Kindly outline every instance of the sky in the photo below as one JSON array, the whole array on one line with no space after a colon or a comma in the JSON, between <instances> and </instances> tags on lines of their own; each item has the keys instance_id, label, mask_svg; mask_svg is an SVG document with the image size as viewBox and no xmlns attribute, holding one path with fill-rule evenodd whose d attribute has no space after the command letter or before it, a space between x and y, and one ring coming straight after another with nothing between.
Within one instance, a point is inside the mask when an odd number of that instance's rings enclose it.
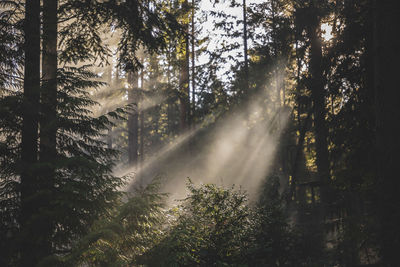
<instances>
[{"instance_id":1,"label":"sky","mask_svg":"<svg viewBox=\"0 0 400 267\"><path fill-rule=\"evenodd\" d=\"M243 11L241 6L235 7L230 7L230 1L223 0L219 3L213 6L213 1L207 0L201 0L199 8L202 11L211 11L224 10L227 14L235 16L240 20L244 19L243 18ZM211 40L209 44L208 49L213 50L221 46L221 39L220 34L223 32L220 30L215 30L213 24L214 26L215 21L213 18L209 17L207 21L201 22L201 26L203 30L199 38L205 37L206 36L210 38ZM321 25L322 32L322 36L325 41L329 41L332 37L332 28L327 22ZM265 0L247 0L245 4L249 7L253 4L259 4L265 2ZM206 55L202 55L201 57L197 59L197 63L202 64L206 63L208 58ZM242 37L234 39L242 45L243 41ZM232 55L235 55L243 49L242 47L238 50L232 52ZM251 48L251 40L249 40L249 45ZM238 26L241 28L244 26L240 25ZM241 5L242 1L239 0ZM230 68L227 65L226 68Z\"/></svg>"},{"instance_id":2,"label":"sky","mask_svg":"<svg viewBox=\"0 0 400 267\"><path fill-rule=\"evenodd\" d=\"M200 10L204 12L224 10L228 15L236 16L239 20L243 20L243 10L241 6L235 7L230 7L230 1L223 0L218 3L214 7L212 1L208 0L202 0L200 3ZM201 22L202 32L198 38L202 38L206 36L210 38L210 42L207 48L212 51L216 49L221 47L221 42L222 40L220 35L223 33L222 30L214 30L215 19L211 17L208 17L208 20L204 22ZM207 63L208 57L204 54L196 60L198 64L202 64ZM249 6L252 4L262 3L265 0L247 0L245 5ZM243 41L242 37L230 40L231 41L236 41L243 45ZM221 70L221 74L230 68L229 64ZM236 55L239 51L240 53L243 48L231 52L232 55ZM243 28L242 24L238 27Z\"/></svg>"}]
</instances>

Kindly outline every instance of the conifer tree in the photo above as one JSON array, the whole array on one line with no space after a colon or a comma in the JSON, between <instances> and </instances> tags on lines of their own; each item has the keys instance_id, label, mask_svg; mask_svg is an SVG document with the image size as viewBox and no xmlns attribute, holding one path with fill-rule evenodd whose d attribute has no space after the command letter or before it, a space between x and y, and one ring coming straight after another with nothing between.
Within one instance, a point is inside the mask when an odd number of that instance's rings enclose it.
<instances>
[{"instance_id":1,"label":"conifer tree","mask_svg":"<svg viewBox=\"0 0 400 267\"><path fill-rule=\"evenodd\" d=\"M47 240L47 236L42 239L38 230L45 221L43 217L36 215L40 213L40 204L42 201L39 194L40 186L38 178L38 167L37 163L38 157L38 134L39 112L40 84L40 0L28 0L25 4L24 36L25 40L24 49L25 54L24 63L24 84L22 118L21 145L21 168L20 181L21 207L20 211L21 243L21 266L36 265L38 261L41 257L46 256L47 251L42 248L46 246Z\"/></svg>"},{"instance_id":2,"label":"conifer tree","mask_svg":"<svg viewBox=\"0 0 400 267\"><path fill-rule=\"evenodd\" d=\"M316 163L322 191L324 191L328 185L330 180L328 144L327 142L328 134L328 130L325 124L325 118L326 114L325 105L325 91L322 61L322 48L320 32L321 17L320 10L321 8L316 1L311 1L309 4L309 9L310 21L307 28L307 32L310 43L310 60L309 64L310 78L310 88L313 105L314 120L316 144ZM322 198L327 198L323 194Z\"/></svg>"}]
</instances>

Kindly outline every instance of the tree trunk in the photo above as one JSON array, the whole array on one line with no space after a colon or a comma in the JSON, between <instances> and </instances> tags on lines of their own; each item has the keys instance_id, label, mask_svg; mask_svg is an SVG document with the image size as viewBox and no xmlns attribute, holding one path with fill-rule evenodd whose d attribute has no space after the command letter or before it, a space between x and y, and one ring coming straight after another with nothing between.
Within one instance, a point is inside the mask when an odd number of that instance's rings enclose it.
<instances>
[{"instance_id":1,"label":"tree trunk","mask_svg":"<svg viewBox=\"0 0 400 267\"><path fill-rule=\"evenodd\" d=\"M167 126L168 124L167 131L167 132L169 136L172 132L173 128L172 111L172 105L173 101L171 99L171 93L172 89L171 80L171 74L172 62L171 57L172 59L171 52L171 44L168 44L167 61L167 65L168 65L166 74L167 76L167 98L166 102L167 106Z\"/></svg>"},{"instance_id":2,"label":"tree trunk","mask_svg":"<svg viewBox=\"0 0 400 267\"><path fill-rule=\"evenodd\" d=\"M195 2L196 1L192 0L192 7L191 26L191 33L192 37L191 44L191 51L192 71L191 79L192 81L192 100L191 121L192 127L194 122L196 104L195 95L196 82L195 79L195 40L196 42L195 33Z\"/></svg>"},{"instance_id":3,"label":"tree trunk","mask_svg":"<svg viewBox=\"0 0 400 267\"><path fill-rule=\"evenodd\" d=\"M249 87L249 78L248 59L248 44L247 39L248 41L247 24L247 11L246 0L243 0L243 32L244 56L244 74L245 76L244 93L248 93Z\"/></svg>"},{"instance_id":4,"label":"tree trunk","mask_svg":"<svg viewBox=\"0 0 400 267\"><path fill-rule=\"evenodd\" d=\"M130 104L134 104L135 110L131 111L128 118L128 161L129 165L136 165L138 162L138 130L139 126L138 115L138 108L139 102L137 90L138 90L138 72L129 72L128 75L128 81L130 89L128 95L128 99Z\"/></svg>"},{"instance_id":5,"label":"tree trunk","mask_svg":"<svg viewBox=\"0 0 400 267\"><path fill-rule=\"evenodd\" d=\"M44 211L50 208L48 205L51 201L55 175L55 162L57 158L56 138L57 130L57 40L57 21L58 0L43 0L43 41L42 45L43 49L42 62L42 77L43 75L41 98L41 110L42 114L40 122L40 143L39 162L41 163L40 182L40 189L42 193L44 207L40 207ZM52 218L44 218L42 225L43 230L41 233L43 239L42 250L47 255L51 255L51 238L53 230L53 222Z\"/></svg>"},{"instance_id":6,"label":"tree trunk","mask_svg":"<svg viewBox=\"0 0 400 267\"><path fill-rule=\"evenodd\" d=\"M273 79L275 83L276 101L276 111L277 109L278 111L281 106L280 83L280 76L279 78L280 72L280 67L279 63L280 59L278 54L278 43L277 45L278 40L275 39L273 43L273 51L275 59L275 63L276 65L274 69L273 70ZM272 29L273 35L277 36L277 18L276 20L277 7L276 2L272 0L271 3L271 9ZM279 118L280 117L280 113L278 113Z\"/></svg>"},{"instance_id":7,"label":"tree trunk","mask_svg":"<svg viewBox=\"0 0 400 267\"><path fill-rule=\"evenodd\" d=\"M40 0L26 0L25 9L25 18L24 31L25 39L24 50L25 54L24 73L24 85L23 100L22 123L21 162L21 244L21 266L35 266L43 255L40 246L40 235L37 235L41 228L39 220L34 217L39 208L36 206L37 200L37 172L36 168L38 148L38 132L39 110L40 88Z\"/></svg>"},{"instance_id":8,"label":"tree trunk","mask_svg":"<svg viewBox=\"0 0 400 267\"><path fill-rule=\"evenodd\" d=\"M143 166L144 160L144 124L145 116L144 111L139 104L139 127L140 133L139 146L140 166L141 167ZM144 88L144 70L142 69L140 73L140 76L141 84L140 88L143 92ZM143 93L141 93L140 98L141 102L143 99Z\"/></svg>"},{"instance_id":9,"label":"tree trunk","mask_svg":"<svg viewBox=\"0 0 400 267\"><path fill-rule=\"evenodd\" d=\"M391 267L398 266L398 247L400 247L400 213L399 209L400 203L400 180L398 176L400 172L398 160L396 160L400 147L398 132L398 123L400 120L400 110L398 104L398 66L400 58L399 54L400 42L397 35L398 25L399 2L394 0L380 0L375 2L374 31L375 77L374 75L375 91L376 133L377 137L376 141L377 155L378 213L381 224L381 247L383 266L387 266Z\"/></svg>"},{"instance_id":10,"label":"tree trunk","mask_svg":"<svg viewBox=\"0 0 400 267\"><path fill-rule=\"evenodd\" d=\"M316 162L318 181L315 186L319 186L320 198L320 203L312 211L311 225L314 230L314 235L315 242L321 245L326 244L326 221L331 200L329 186L330 179L328 145L327 139L328 135L328 130L325 121L326 114L325 105L325 87L322 66L322 42L320 34L320 24L319 11L314 2L311 6L311 13L310 23L307 28L307 32L310 42L309 71L311 76L310 83L311 99L313 106L313 117L315 140Z\"/></svg>"},{"instance_id":11,"label":"tree trunk","mask_svg":"<svg viewBox=\"0 0 400 267\"><path fill-rule=\"evenodd\" d=\"M107 148L111 149L113 148L112 133L113 135L112 131L112 127L111 125L107 131L107 139L106 137Z\"/></svg>"},{"instance_id":12,"label":"tree trunk","mask_svg":"<svg viewBox=\"0 0 400 267\"><path fill-rule=\"evenodd\" d=\"M181 61L179 81L180 99L180 129L182 133L187 130L189 122L189 117L188 115L190 111L189 86L189 34L188 36L189 30L189 24L185 23L184 27L185 31L185 36L182 44L181 55ZM183 8L188 8L188 0L185 0L183 4Z\"/></svg>"},{"instance_id":13,"label":"tree trunk","mask_svg":"<svg viewBox=\"0 0 400 267\"><path fill-rule=\"evenodd\" d=\"M308 36L311 42L310 53L310 59L309 68L311 76L310 88L313 105L314 123L316 154L316 162L318 175L322 186L321 191L323 204L326 195L323 194L330 180L329 164L328 143L327 144L328 130L325 121L326 114L325 105L325 94L323 73L322 66L322 47L320 33L320 19L318 18L317 7L313 7L313 17L311 18L311 22L308 29Z\"/></svg>"}]
</instances>

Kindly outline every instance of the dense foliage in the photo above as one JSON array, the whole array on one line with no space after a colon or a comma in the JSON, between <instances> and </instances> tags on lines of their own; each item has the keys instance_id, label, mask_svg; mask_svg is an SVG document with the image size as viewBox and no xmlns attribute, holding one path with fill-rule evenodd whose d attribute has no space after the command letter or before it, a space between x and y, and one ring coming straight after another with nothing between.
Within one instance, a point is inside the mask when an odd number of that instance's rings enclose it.
<instances>
[{"instance_id":1,"label":"dense foliage","mask_svg":"<svg viewBox=\"0 0 400 267\"><path fill-rule=\"evenodd\" d=\"M89 235L84 238L73 254L76 262L86 263L90 266L126 266L126 264L142 264L150 266L159 266L161 261L164 266L210 266L214 265L223 266L252 266L256 265L269 266L292 266L296 263L300 265L302 258L294 256L299 248L299 236L290 227L287 223L287 218L278 202L263 205L259 204L255 206L249 203L245 192L229 188L218 187L210 184L195 186L189 181L188 186L188 196L177 204L168 209L163 208L163 195L157 192L157 184L151 184L143 190L138 191L113 212L110 219L97 222ZM65 262L71 263L71 258Z\"/></svg>"}]
</instances>

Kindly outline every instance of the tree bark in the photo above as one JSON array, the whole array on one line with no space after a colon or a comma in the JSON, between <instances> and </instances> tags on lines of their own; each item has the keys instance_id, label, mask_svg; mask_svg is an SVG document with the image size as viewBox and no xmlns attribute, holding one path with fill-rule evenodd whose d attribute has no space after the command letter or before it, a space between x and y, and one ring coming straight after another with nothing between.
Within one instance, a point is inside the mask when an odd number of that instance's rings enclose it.
<instances>
[{"instance_id":1,"label":"tree bark","mask_svg":"<svg viewBox=\"0 0 400 267\"><path fill-rule=\"evenodd\" d=\"M195 35L195 0L192 0L192 7L191 26L191 33L192 37L191 44L191 52L192 72L191 78L192 82L192 101L191 120L191 124L195 123L194 122L196 104L195 93L196 84L195 75L195 44L196 40Z\"/></svg>"},{"instance_id":2,"label":"tree bark","mask_svg":"<svg viewBox=\"0 0 400 267\"><path fill-rule=\"evenodd\" d=\"M25 39L24 50L25 54L24 73L24 89L23 96L21 156L21 215L20 219L21 227L21 266L34 266L42 256L38 245L40 245L39 238L37 233L40 228L40 222L35 218L38 208L36 205L37 191L37 174L38 134L39 110L40 88L40 0L26 0L25 7L25 14L24 33Z\"/></svg>"},{"instance_id":3,"label":"tree bark","mask_svg":"<svg viewBox=\"0 0 400 267\"><path fill-rule=\"evenodd\" d=\"M311 44L310 49L310 57L309 68L311 76L310 86L311 96L313 107L316 154L316 162L318 175L321 183L321 195L324 192L330 180L329 163L329 157L327 137L328 137L328 130L325 121L326 114L325 101L325 95L324 80L322 66L322 46L320 34L320 20L318 16L318 9L312 4L312 15L311 22L308 29L308 36ZM325 194L320 197L325 198ZM322 199L323 203L324 199Z\"/></svg>"},{"instance_id":4,"label":"tree bark","mask_svg":"<svg viewBox=\"0 0 400 267\"><path fill-rule=\"evenodd\" d=\"M182 45L181 43L182 48L181 57L182 55L181 61L179 81L180 99L180 129L182 133L187 130L189 123L189 117L188 115L190 111L189 87L189 26L188 22L184 24L185 36ZM188 8L188 0L185 0L183 4L183 8Z\"/></svg>"},{"instance_id":5,"label":"tree bark","mask_svg":"<svg viewBox=\"0 0 400 267\"><path fill-rule=\"evenodd\" d=\"M144 109L143 110L139 104L139 128L140 132L139 141L139 148L140 164L140 168L142 168L144 161L144 122L145 118ZM144 88L144 70L142 69L140 73L140 79L141 83L140 88L143 92ZM143 93L141 93L140 98L141 102L143 99ZM143 60L142 58L142 62L143 64Z\"/></svg>"},{"instance_id":6,"label":"tree bark","mask_svg":"<svg viewBox=\"0 0 400 267\"><path fill-rule=\"evenodd\" d=\"M393 267L398 265L398 247L400 247L400 213L399 209L400 203L400 180L398 177L400 171L397 159L400 148L398 132L398 123L400 120L400 110L398 104L398 66L400 58L400 42L397 35L398 16L400 8L399 2L394 0L380 0L374 2L374 8L375 12L374 21L374 46L375 76L374 74L375 90L376 134L377 135L376 142L377 157L378 213L381 230L381 247L383 266Z\"/></svg>"},{"instance_id":7,"label":"tree bark","mask_svg":"<svg viewBox=\"0 0 400 267\"><path fill-rule=\"evenodd\" d=\"M128 95L128 99L130 104L134 104L135 110L131 111L128 118L128 163L131 165L136 165L138 162L138 135L139 131L138 130L139 126L138 113L138 108L139 102L137 90L138 90L138 72L129 72L128 75L128 81L130 89Z\"/></svg>"},{"instance_id":8,"label":"tree bark","mask_svg":"<svg viewBox=\"0 0 400 267\"><path fill-rule=\"evenodd\" d=\"M42 60L42 73L43 79L42 83L41 100L40 138L39 162L41 166L40 177L40 189L42 192L42 201L43 207L40 207L44 214L41 233L43 240L42 248L43 252L46 256L50 255L52 247L51 240L52 233L54 228L53 223L54 219L50 218L51 210L49 204L51 201L53 190L55 175L55 168L57 156L56 140L57 128L57 37L57 21L58 0L43 0L43 40L42 45L43 49Z\"/></svg>"},{"instance_id":9,"label":"tree bark","mask_svg":"<svg viewBox=\"0 0 400 267\"><path fill-rule=\"evenodd\" d=\"M248 44L247 21L247 11L246 0L243 0L243 4L242 2L243 8L243 32L244 56L244 65L245 85L244 92L247 93L248 93L249 87L249 77L248 58Z\"/></svg>"}]
</instances>

